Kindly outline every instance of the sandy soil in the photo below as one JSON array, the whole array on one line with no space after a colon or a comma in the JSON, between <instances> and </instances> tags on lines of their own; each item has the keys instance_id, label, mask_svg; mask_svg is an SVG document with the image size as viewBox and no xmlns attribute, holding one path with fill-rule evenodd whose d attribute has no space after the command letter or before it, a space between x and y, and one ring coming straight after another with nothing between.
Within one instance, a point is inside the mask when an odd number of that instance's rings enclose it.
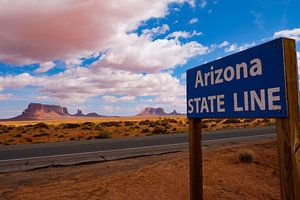
<instances>
[{"instance_id":1,"label":"sandy soil","mask_svg":"<svg viewBox=\"0 0 300 200\"><path fill-rule=\"evenodd\" d=\"M15 200L22 199L38 200L49 199L92 199L115 200L123 199L138 200L151 200L155 199L160 200L177 200L189 199L188 168L188 152L179 153L122 160L110 162L58 168L49 168L26 172L0 174L0 199L11 199ZM213 199L245 199L249 200L260 199L279 199L278 163L276 145L275 141L264 141L259 144L251 144L227 147L215 150L208 150L204 152L204 199L208 200ZM256 162L252 163L240 163L237 158L238 152L242 149L252 149L256 154Z\"/></svg>"}]
</instances>

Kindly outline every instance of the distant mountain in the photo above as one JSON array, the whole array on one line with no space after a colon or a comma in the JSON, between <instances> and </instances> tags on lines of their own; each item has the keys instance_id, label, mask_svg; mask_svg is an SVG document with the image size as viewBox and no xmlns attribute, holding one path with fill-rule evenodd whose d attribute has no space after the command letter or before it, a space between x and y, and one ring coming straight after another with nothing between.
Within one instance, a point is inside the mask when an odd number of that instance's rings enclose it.
<instances>
[{"instance_id":1,"label":"distant mountain","mask_svg":"<svg viewBox=\"0 0 300 200\"><path fill-rule=\"evenodd\" d=\"M76 113L73 115L69 114L68 110L66 107L62 107L58 105L49 105L38 103L30 103L26 109L22 112L22 114L16 117L8 119L2 119L6 121L9 120L16 120L20 121L31 120L41 120L50 119L65 118L70 117L68 118L81 117L108 117L106 116L100 115L97 113L93 112L86 114L85 114L80 110L78 109ZM159 108L147 107L145 109L140 112L137 116L163 116L178 115L182 115L184 114L177 113L175 109L172 113L166 113L163 108ZM117 116L110 116L113 117L119 117Z\"/></svg>"},{"instance_id":2,"label":"distant mountain","mask_svg":"<svg viewBox=\"0 0 300 200\"><path fill-rule=\"evenodd\" d=\"M66 107L62 107L58 105L48 105L37 103L30 103L27 108L22 113L22 114L16 117L12 118L14 120L31 120L42 119L53 118L70 116Z\"/></svg>"},{"instance_id":3,"label":"distant mountain","mask_svg":"<svg viewBox=\"0 0 300 200\"><path fill-rule=\"evenodd\" d=\"M84 116L91 117L106 117L101 115L100 115L94 112L90 113L89 113Z\"/></svg>"},{"instance_id":4,"label":"distant mountain","mask_svg":"<svg viewBox=\"0 0 300 200\"><path fill-rule=\"evenodd\" d=\"M180 113L178 113L174 108L173 112L172 112L167 115L184 115Z\"/></svg>"},{"instance_id":5,"label":"distant mountain","mask_svg":"<svg viewBox=\"0 0 300 200\"><path fill-rule=\"evenodd\" d=\"M174 110L174 111L170 113L166 113L163 108L159 108L147 107L145 109L140 112L137 116L161 116L176 115L183 115L181 114L176 112L176 110Z\"/></svg>"}]
</instances>

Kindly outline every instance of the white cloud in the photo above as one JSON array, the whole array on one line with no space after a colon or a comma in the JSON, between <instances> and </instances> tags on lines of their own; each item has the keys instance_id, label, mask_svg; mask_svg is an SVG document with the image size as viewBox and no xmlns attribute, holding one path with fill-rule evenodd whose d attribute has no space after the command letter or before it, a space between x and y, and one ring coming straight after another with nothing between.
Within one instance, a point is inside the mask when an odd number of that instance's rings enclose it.
<instances>
[{"instance_id":1,"label":"white cloud","mask_svg":"<svg viewBox=\"0 0 300 200\"><path fill-rule=\"evenodd\" d=\"M230 46L225 48L224 51L227 52L232 52L237 51L238 47L236 43L235 44L231 44Z\"/></svg>"},{"instance_id":2,"label":"white cloud","mask_svg":"<svg viewBox=\"0 0 300 200\"><path fill-rule=\"evenodd\" d=\"M8 93L6 94L0 94L0 101L8 100L12 98L13 96L13 95Z\"/></svg>"},{"instance_id":3,"label":"white cloud","mask_svg":"<svg viewBox=\"0 0 300 200\"><path fill-rule=\"evenodd\" d=\"M160 27L158 27L150 29L146 29L142 30L143 35L148 35L146 36L153 37L154 35L158 35L166 33L169 29L169 26L166 24L164 24Z\"/></svg>"},{"instance_id":4,"label":"white cloud","mask_svg":"<svg viewBox=\"0 0 300 200\"><path fill-rule=\"evenodd\" d=\"M118 99L114 96L112 96L106 95L102 97L102 101L112 103L114 103L118 101Z\"/></svg>"},{"instance_id":5,"label":"white cloud","mask_svg":"<svg viewBox=\"0 0 300 200\"><path fill-rule=\"evenodd\" d=\"M38 100L46 100L51 99L47 96L36 96L35 99Z\"/></svg>"},{"instance_id":6,"label":"white cloud","mask_svg":"<svg viewBox=\"0 0 300 200\"><path fill-rule=\"evenodd\" d=\"M53 68L55 65L55 63L50 61L51 62L45 62L39 65L41 66L39 68L35 70L35 72L42 73L46 72Z\"/></svg>"},{"instance_id":7,"label":"white cloud","mask_svg":"<svg viewBox=\"0 0 300 200\"><path fill-rule=\"evenodd\" d=\"M122 102L130 102L135 100L137 98L134 96L122 96L124 97L120 97L119 100Z\"/></svg>"},{"instance_id":8,"label":"white cloud","mask_svg":"<svg viewBox=\"0 0 300 200\"><path fill-rule=\"evenodd\" d=\"M143 0L137 1L133 0L125 1L121 0L101 1L59 0L41 2L36 0L21 0L17 1L0 1L0 30L6 30L1 32L0 37L0 61L5 62L18 64L41 63L56 60L67 60L75 58L80 58L86 51L99 52L104 51L117 44L114 38L120 34L125 34L137 28L142 22L152 18L160 18L168 15L169 3L189 3L191 7L196 3L192 0L152 0L154 1Z\"/></svg>"},{"instance_id":9,"label":"white cloud","mask_svg":"<svg viewBox=\"0 0 300 200\"><path fill-rule=\"evenodd\" d=\"M119 106L113 106L109 105L105 105L100 107L102 112L106 114L114 114L119 112L121 111L125 111Z\"/></svg>"},{"instance_id":10,"label":"white cloud","mask_svg":"<svg viewBox=\"0 0 300 200\"><path fill-rule=\"evenodd\" d=\"M15 76L0 77L1 85L5 88L22 88L28 86L34 86L39 87L39 91L42 95L59 101L71 103L76 102L84 102L89 98L104 95L112 96L115 95L122 96L116 100L111 97L105 97L104 100L117 101L133 101L136 96L169 96L169 94L181 95L185 93L185 89L184 85L181 85L179 80L168 73L148 74L137 73L121 70L106 68L99 68L95 69L91 68L82 68L79 67L75 68L69 69L62 73L51 76L47 76L35 77L25 73Z\"/></svg>"},{"instance_id":11,"label":"white cloud","mask_svg":"<svg viewBox=\"0 0 300 200\"><path fill-rule=\"evenodd\" d=\"M229 45L230 43L227 41L223 41L222 43L218 45L219 48L223 48Z\"/></svg>"},{"instance_id":12,"label":"white cloud","mask_svg":"<svg viewBox=\"0 0 300 200\"><path fill-rule=\"evenodd\" d=\"M275 32L273 37L275 38L282 37L286 37L295 39L297 42L300 41L300 28L297 28L293 29L287 29L276 32Z\"/></svg>"},{"instance_id":13,"label":"white cloud","mask_svg":"<svg viewBox=\"0 0 300 200\"><path fill-rule=\"evenodd\" d=\"M139 36L133 33L131 34L125 34L119 35L116 39L116 45L111 47L106 53L105 57L101 61L96 64L98 68L106 67L125 70L136 72L148 72L152 73L171 68L176 66L185 64L189 59L197 55L202 55L208 53L209 48L204 46L197 42L192 41L184 44L176 39L159 39L152 41L149 37ZM184 33L177 33L180 34L186 34ZM198 32L193 34L199 34Z\"/></svg>"},{"instance_id":14,"label":"white cloud","mask_svg":"<svg viewBox=\"0 0 300 200\"><path fill-rule=\"evenodd\" d=\"M202 32L198 32L194 30L192 33L191 33L184 31L176 31L168 35L166 38L175 38L173 39L178 40L180 38L190 38L196 36L202 35Z\"/></svg>"},{"instance_id":15,"label":"white cloud","mask_svg":"<svg viewBox=\"0 0 300 200\"><path fill-rule=\"evenodd\" d=\"M191 37L189 32L183 31L176 31L172 33L167 36L167 38L173 38L177 40L180 38L187 38Z\"/></svg>"},{"instance_id":16,"label":"white cloud","mask_svg":"<svg viewBox=\"0 0 300 200\"><path fill-rule=\"evenodd\" d=\"M236 43L229 45L229 43L225 46L228 46L223 50L228 53L230 52L241 51L242 51L256 45L256 43L254 42L250 43L246 43L239 46Z\"/></svg>"},{"instance_id":17,"label":"white cloud","mask_svg":"<svg viewBox=\"0 0 300 200\"><path fill-rule=\"evenodd\" d=\"M134 96L123 96L118 98L114 96L106 95L102 97L102 100L105 102L109 103L124 102L130 102L135 100L137 98Z\"/></svg>"},{"instance_id":18,"label":"white cloud","mask_svg":"<svg viewBox=\"0 0 300 200\"><path fill-rule=\"evenodd\" d=\"M194 24L198 22L198 18L192 18L189 22L189 24Z\"/></svg>"},{"instance_id":19,"label":"white cloud","mask_svg":"<svg viewBox=\"0 0 300 200\"><path fill-rule=\"evenodd\" d=\"M200 4L199 5L202 9L206 7L207 5L207 0L200 0Z\"/></svg>"}]
</instances>

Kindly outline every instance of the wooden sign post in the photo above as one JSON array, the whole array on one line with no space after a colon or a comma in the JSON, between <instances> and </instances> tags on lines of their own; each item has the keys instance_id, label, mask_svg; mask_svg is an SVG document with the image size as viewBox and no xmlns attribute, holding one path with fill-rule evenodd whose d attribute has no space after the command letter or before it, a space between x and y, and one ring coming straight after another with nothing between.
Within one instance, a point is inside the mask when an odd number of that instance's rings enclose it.
<instances>
[{"instance_id":1,"label":"wooden sign post","mask_svg":"<svg viewBox=\"0 0 300 200\"><path fill-rule=\"evenodd\" d=\"M279 156L281 200L300 200L300 141L299 122L298 99L298 77L297 62L295 46L295 40L284 38L280 38L249 49L191 69L187 71L187 115L189 119L189 143L190 175L190 200L203 200L202 150L201 119L206 118L276 118L276 124Z\"/></svg>"},{"instance_id":2,"label":"wooden sign post","mask_svg":"<svg viewBox=\"0 0 300 200\"><path fill-rule=\"evenodd\" d=\"M203 198L203 185L202 164L202 142L201 123L201 119L200 119L194 118L196 119L189 119L189 150L190 172L190 199L193 200L202 200Z\"/></svg>"},{"instance_id":3,"label":"wooden sign post","mask_svg":"<svg viewBox=\"0 0 300 200\"><path fill-rule=\"evenodd\" d=\"M286 80L287 102L287 108L289 114L287 118L277 118L276 123L278 146L280 173L281 200L300 200L300 141L299 122L298 99L298 81L297 64L295 46L295 41L290 39L283 39L284 59Z\"/></svg>"}]
</instances>

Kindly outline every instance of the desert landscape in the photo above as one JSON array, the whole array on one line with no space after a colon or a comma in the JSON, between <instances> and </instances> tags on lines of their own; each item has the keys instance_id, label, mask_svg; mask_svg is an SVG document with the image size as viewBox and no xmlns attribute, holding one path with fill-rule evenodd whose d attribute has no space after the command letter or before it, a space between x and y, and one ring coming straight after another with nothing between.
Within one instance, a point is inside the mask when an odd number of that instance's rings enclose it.
<instances>
[{"instance_id":1,"label":"desert landscape","mask_svg":"<svg viewBox=\"0 0 300 200\"><path fill-rule=\"evenodd\" d=\"M154 156L83 165L68 167L60 167L41 169L32 171L0 174L0 199L14 200L19 199L28 199L32 200L49 199L93 199L114 200L125 199L138 200L142 199L147 200L168 200L172 199L177 200L189 199L188 152L184 152ZM280 200L277 149L276 140L264 140L259 142L230 145L218 147L211 147L204 151L203 165L204 183L204 199L209 200L234 200L238 199L253 200L269 199L276 200Z\"/></svg>"},{"instance_id":2,"label":"desert landscape","mask_svg":"<svg viewBox=\"0 0 300 200\"><path fill-rule=\"evenodd\" d=\"M180 114L175 111L171 113L165 113L164 108L146 108L135 116L127 117L109 117L100 115L95 113L84 115L80 110L74 115L69 114L67 108L53 105L33 104L29 104L28 108L20 115L11 119L0 121L0 146L19 144L25 144L81 140L102 139L129 137L144 136L160 134L164 134L187 133L188 125L188 121L185 115ZM221 129L271 126L276 122L272 119L204 119L202 125L203 131L223 130Z\"/></svg>"}]
</instances>

